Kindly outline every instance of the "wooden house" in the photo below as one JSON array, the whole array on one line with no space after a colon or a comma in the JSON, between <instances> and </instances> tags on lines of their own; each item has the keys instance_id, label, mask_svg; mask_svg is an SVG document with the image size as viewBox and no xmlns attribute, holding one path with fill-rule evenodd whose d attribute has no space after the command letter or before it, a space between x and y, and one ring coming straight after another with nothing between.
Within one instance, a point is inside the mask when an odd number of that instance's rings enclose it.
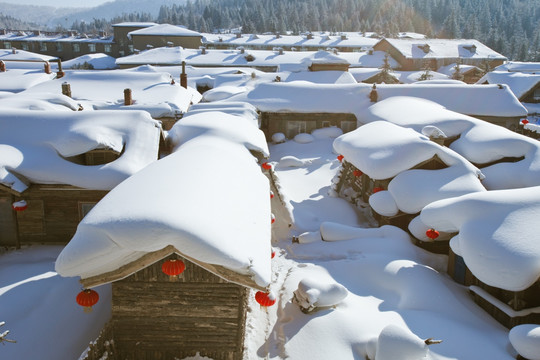
<instances>
[{"instance_id":1,"label":"wooden house","mask_svg":"<svg viewBox=\"0 0 540 360\"><path fill-rule=\"evenodd\" d=\"M523 72L497 71L493 71L488 73L478 80L478 84L506 84L512 91L521 103L540 103L540 74Z\"/></svg>"},{"instance_id":2,"label":"wooden house","mask_svg":"<svg viewBox=\"0 0 540 360\"><path fill-rule=\"evenodd\" d=\"M112 317L97 341L101 343L105 341L114 342L114 359L174 359L194 356L198 353L216 360L238 360L242 359L249 288L226 280L205 269L209 267L217 272L210 264L203 264L195 260L178 255L171 246L143 257L135 264L131 264L118 271L82 281L83 286L90 287L95 282L112 281ZM163 263L171 259L185 263L185 271L175 279L162 272ZM96 346L89 351L85 359L91 360L101 358L105 347ZM126 277L138 264L145 267Z\"/></svg>"},{"instance_id":3,"label":"wooden house","mask_svg":"<svg viewBox=\"0 0 540 360\"><path fill-rule=\"evenodd\" d=\"M460 61L465 65L471 65L479 67L485 67L487 63L490 69L492 69L504 63L508 59L476 40L470 39L396 39L384 38L372 47L374 51L385 51L401 65L401 70L406 71L422 70L427 67L435 71L441 67Z\"/></svg>"},{"instance_id":4,"label":"wooden house","mask_svg":"<svg viewBox=\"0 0 540 360\"><path fill-rule=\"evenodd\" d=\"M134 49L143 50L150 48L165 47L169 46L170 47L180 46L186 48L198 49L202 44L202 35L199 33L179 26L167 24L160 24L129 32L127 36L131 39Z\"/></svg>"},{"instance_id":5,"label":"wooden house","mask_svg":"<svg viewBox=\"0 0 540 360\"><path fill-rule=\"evenodd\" d=\"M0 178L0 222L2 226L0 246L19 246L23 244L65 244L73 236L80 221L98 201L120 182L145 165L157 159L161 133L161 126L144 112L104 111L100 112L62 111L47 114L39 111L13 110L4 112L0 117L0 167L2 174ZM105 128L118 132L118 139L102 137L103 145L98 141L88 148L90 139ZM18 154L24 157L25 162L18 162ZM76 138L79 142L78 146L69 142ZM26 206L14 206L23 200ZM13 125L12 117L17 117L18 121ZM59 141L58 134L64 138Z\"/></svg>"},{"instance_id":6,"label":"wooden house","mask_svg":"<svg viewBox=\"0 0 540 360\"><path fill-rule=\"evenodd\" d=\"M345 133L356 129L357 125L357 121L355 115L350 113L307 113L285 112L261 112L260 116L261 120L261 129L266 135L269 140L273 134L280 132L284 133L287 138L291 139L299 133L310 133L316 129L335 126L341 128Z\"/></svg>"},{"instance_id":7,"label":"wooden house","mask_svg":"<svg viewBox=\"0 0 540 360\"><path fill-rule=\"evenodd\" d=\"M174 359L197 355L228 360L243 359L243 341L249 289L267 292L271 282L271 217L269 180L255 161L252 152L260 152L267 158L268 150L264 135L254 124L257 120L250 108L241 107L213 109L204 112L201 108L174 125L168 136L174 150L171 154L149 165L120 184L96 205L89 216L81 222L73 238L58 257L55 268L61 276L78 276L86 289L112 282L112 317L98 342L105 345L94 350L99 359L106 350L105 340L114 340L114 356L120 359ZM186 267L176 281L171 281L162 265L170 259L181 260ZM154 179L160 179L159 186L148 186ZM219 182L215 182L215 174L224 174ZM234 159L234 161L219 161L215 159Z\"/></svg>"}]
</instances>

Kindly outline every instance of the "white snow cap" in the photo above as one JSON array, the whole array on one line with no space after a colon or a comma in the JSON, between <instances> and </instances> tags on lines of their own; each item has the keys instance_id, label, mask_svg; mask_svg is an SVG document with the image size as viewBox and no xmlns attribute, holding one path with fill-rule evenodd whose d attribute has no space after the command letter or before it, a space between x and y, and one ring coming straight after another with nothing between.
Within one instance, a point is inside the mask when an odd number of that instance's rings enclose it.
<instances>
[{"instance_id":1,"label":"white snow cap","mask_svg":"<svg viewBox=\"0 0 540 360\"><path fill-rule=\"evenodd\" d=\"M67 184L88 189L109 190L134 173L157 159L161 125L156 121L151 119L148 113L140 111L99 111L52 111L4 110L0 115L0 183L20 192L27 188L26 180L41 184ZM119 158L107 164L91 166L79 165L66 159L96 149L110 149L120 154Z\"/></svg>"},{"instance_id":2,"label":"white snow cap","mask_svg":"<svg viewBox=\"0 0 540 360\"><path fill-rule=\"evenodd\" d=\"M510 342L516 351L523 357L530 360L540 360L540 325L536 324L522 324L524 325L519 325L512 328L509 333L509 338Z\"/></svg>"},{"instance_id":3,"label":"white snow cap","mask_svg":"<svg viewBox=\"0 0 540 360\"><path fill-rule=\"evenodd\" d=\"M408 329L392 324L390 324L383 328L378 338L376 350L375 360L417 360L426 358L429 351L427 343Z\"/></svg>"},{"instance_id":4,"label":"white snow cap","mask_svg":"<svg viewBox=\"0 0 540 360\"><path fill-rule=\"evenodd\" d=\"M270 252L271 247L269 183L256 161L239 138L229 137L232 133L231 119L216 117L213 111L208 115L217 128L213 131L207 129L195 134L189 126L180 126L176 133L186 129L187 134L175 152L149 166L125 181L103 198L81 222L74 237L57 259L56 270L63 276L79 276L83 279L116 270L125 265L136 261L147 253L158 251L170 245L181 254L203 263L221 266L250 279L260 287L267 287L271 280ZM186 118L193 124L209 125L199 114ZM259 130L246 121L244 127Z\"/></svg>"},{"instance_id":5,"label":"white snow cap","mask_svg":"<svg viewBox=\"0 0 540 360\"><path fill-rule=\"evenodd\" d=\"M452 232L459 231L459 235L452 239L451 247L458 246L457 252L463 257L466 264L475 276L488 285L512 291L521 291L531 286L540 277L540 244L537 240L540 229L540 222L530 220L540 217L540 186L520 189L479 192L431 203L423 209L420 216L423 223L439 231Z\"/></svg>"}]
</instances>

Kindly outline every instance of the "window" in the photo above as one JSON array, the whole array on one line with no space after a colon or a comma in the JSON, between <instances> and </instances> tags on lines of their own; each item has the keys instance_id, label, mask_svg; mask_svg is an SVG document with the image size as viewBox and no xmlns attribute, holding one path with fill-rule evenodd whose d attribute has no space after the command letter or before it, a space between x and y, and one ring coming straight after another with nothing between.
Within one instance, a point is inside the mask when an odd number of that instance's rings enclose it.
<instances>
[{"instance_id":1,"label":"window","mask_svg":"<svg viewBox=\"0 0 540 360\"><path fill-rule=\"evenodd\" d=\"M106 44L105 43L104 48L105 53L111 53L112 51L112 45L110 44Z\"/></svg>"},{"instance_id":2,"label":"window","mask_svg":"<svg viewBox=\"0 0 540 360\"><path fill-rule=\"evenodd\" d=\"M62 43L58 43L54 44L56 45L56 50L57 52L61 52L63 51L63 47Z\"/></svg>"},{"instance_id":3,"label":"window","mask_svg":"<svg viewBox=\"0 0 540 360\"><path fill-rule=\"evenodd\" d=\"M47 44L45 42L41 42L40 45L40 51L46 52L47 50Z\"/></svg>"},{"instance_id":4,"label":"window","mask_svg":"<svg viewBox=\"0 0 540 360\"><path fill-rule=\"evenodd\" d=\"M78 204L79 212L79 220L82 220L90 211L96 204L96 202L81 202L81 200Z\"/></svg>"},{"instance_id":5,"label":"window","mask_svg":"<svg viewBox=\"0 0 540 360\"><path fill-rule=\"evenodd\" d=\"M288 121L287 124L287 134L286 134L288 138L292 138L298 134L301 133L306 133L307 125L306 121Z\"/></svg>"},{"instance_id":6,"label":"window","mask_svg":"<svg viewBox=\"0 0 540 360\"><path fill-rule=\"evenodd\" d=\"M28 43L24 42L22 42L21 45L22 50L28 51L29 50Z\"/></svg>"},{"instance_id":7,"label":"window","mask_svg":"<svg viewBox=\"0 0 540 360\"><path fill-rule=\"evenodd\" d=\"M11 47L11 42L5 41L4 42L4 49L11 49L12 45Z\"/></svg>"},{"instance_id":8,"label":"window","mask_svg":"<svg viewBox=\"0 0 540 360\"><path fill-rule=\"evenodd\" d=\"M533 95L533 100L538 101L540 101L540 89L535 89Z\"/></svg>"},{"instance_id":9,"label":"window","mask_svg":"<svg viewBox=\"0 0 540 360\"><path fill-rule=\"evenodd\" d=\"M133 53L134 51L134 46L132 45L128 45L128 49L129 53Z\"/></svg>"},{"instance_id":10,"label":"window","mask_svg":"<svg viewBox=\"0 0 540 360\"><path fill-rule=\"evenodd\" d=\"M343 122L342 120L340 126L344 133L352 131L356 129L357 127L357 121L345 120Z\"/></svg>"},{"instance_id":11,"label":"window","mask_svg":"<svg viewBox=\"0 0 540 360\"><path fill-rule=\"evenodd\" d=\"M96 44L92 43L90 43L88 44L89 52L96 52Z\"/></svg>"},{"instance_id":12,"label":"window","mask_svg":"<svg viewBox=\"0 0 540 360\"><path fill-rule=\"evenodd\" d=\"M73 51L76 52L80 52L80 44L74 43L73 46Z\"/></svg>"}]
</instances>

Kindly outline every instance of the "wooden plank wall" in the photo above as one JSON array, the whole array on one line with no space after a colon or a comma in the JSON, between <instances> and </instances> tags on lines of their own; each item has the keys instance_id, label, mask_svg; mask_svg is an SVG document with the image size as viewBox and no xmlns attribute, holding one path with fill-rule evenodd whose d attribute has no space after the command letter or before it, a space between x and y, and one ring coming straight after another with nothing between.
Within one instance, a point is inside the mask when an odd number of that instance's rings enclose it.
<instances>
[{"instance_id":1,"label":"wooden plank wall","mask_svg":"<svg viewBox=\"0 0 540 360\"><path fill-rule=\"evenodd\" d=\"M120 358L126 358L138 360L182 358L198 354L217 360L231 360L242 359L248 289L239 285L228 283L200 267L182 258L187 268L177 281L171 281L168 276L162 273L161 266L164 260L142 270L123 280L113 283L112 318L117 352Z\"/></svg>"},{"instance_id":2,"label":"wooden plank wall","mask_svg":"<svg viewBox=\"0 0 540 360\"><path fill-rule=\"evenodd\" d=\"M288 138L292 138L298 133L293 131L289 131L287 127L287 123L294 121L302 121L306 122L306 129L302 132L311 133L314 129L323 128L323 122L329 126L336 126L341 128L345 127L346 122L354 122L356 129L356 124L357 120L355 115L350 113L299 113L285 112L281 113L263 112L261 115L261 129L269 140L272 135L279 132L284 133ZM344 125L342 126L342 121Z\"/></svg>"},{"instance_id":3,"label":"wooden plank wall","mask_svg":"<svg viewBox=\"0 0 540 360\"><path fill-rule=\"evenodd\" d=\"M18 225L20 242L22 244L66 244L73 236L82 217L79 211L79 205L81 202L96 203L107 194L108 191L88 190L67 186L59 185L33 185L26 190L21 198L13 198L13 201L25 200L29 206L26 210L16 213ZM8 194L0 194L2 198L10 196Z\"/></svg>"}]
</instances>

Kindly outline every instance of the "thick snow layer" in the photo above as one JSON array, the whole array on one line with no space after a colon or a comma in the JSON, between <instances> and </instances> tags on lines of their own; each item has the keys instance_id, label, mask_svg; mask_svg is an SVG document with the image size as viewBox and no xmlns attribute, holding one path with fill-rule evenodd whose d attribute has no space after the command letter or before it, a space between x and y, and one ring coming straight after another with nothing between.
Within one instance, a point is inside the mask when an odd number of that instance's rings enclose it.
<instances>
[{"instance_id":1,"label":"thick snow layer","mask_svg":"<svg viewBox=\"0 0 540 360\"><path fill-rule=\"evenodd\" d=\"M484 175L483 184L489 190L515 188L540 185L540 145L538 141L516 133L501 126L496 125L448 110L438 104L422 99L407 97L393 97L377 103L369 108L365 115L365 119L371 121L384 120L402 126L411 128L419 132L425 132L428 126L433 126L448 137L460 137L450 144L450 148L464 157L471 162L479 166L502 160L506 158L515 158L515 162L507 161L481 168Z\"/></svg>"},{"instance_id":2,"label":"thick snow layer","mask_svg":"<svg viewBox=\"0 0 540 360\"><path fill-rule=\"evenodd\" d=\"M132 39L132 36L191 36L189 37L198 36L202 36L200 33L190 30L182 26L173 25L169 24L157 24L155 25L132 31L128 33L128 38Z\"/></svg>"},{"instance_id":3,"label":"thick snow layer","mask_svg":"<svg viewBox=\"0 0 540 360\"><path fill-rule=\"evenodd\" d=\"M201 136L218 139L225 138L232 142L244 145L248 149L259 153L264 157L268 157L269 153L268 146L263 132L259 130L256 123L251 119L233 114L227 113L228 110L234 110L234 107L229 109L214 110L196 112L192 116L189 112L171 128L168 133L167 139L175 149L187 142Z\"/></svg>"},{"instance_id":4,"label":"thick snow layer","mask_svg":"<svg viewBox=\"0 0 540 360\"><path fill-rule=\"evenodd\" d=\"M426 343L408 329L394 324L390 324L383 328L377 340L376 348L376 352L374 360L394 360L398 359L403 360L415 360L424 359L427 357L429 349Z\"/></svg>"},{"instance_id":5,"label":"thick snow layer","mask_svg":"<svg viewBox=\"0 0 540 360\"><path fill-rule=\"evenodd\" d=\"M178 82L171 84L172 79L170 74L156 71L154 67L141 67L136 69L124 70L90 71L73 71L67 70L64 77L41 83L27 90L28 93L41 92L61 93L63 83L69 83L71 90L72 98L92 106L97 109L148 110L154 117L171 116L187 111L191 102L197 102L201 99L194 97L194 93L180 86ZM135 103L131 106L124 106L124 90L129 88L132 92L132 99Z\"/></svg>"},{"instance_id":6,"label":"thick snow layer","mask_svg":"<svg viewBox=\"0 0 540 360\"><path fill-rule=\"evenodd\" d=\"M344 71L299 71L290 73L283 81L289 82L296 81L306 81L319 84L325 83L330 84L354 84L357 82L350 72Z\"/></svg>"},{"instance_id":7,"label":"thick snow layer","mask_svg":"<svg viewBox=\"0 0 540 360\"><path fill-rule=\"evenodd\" d=\"M109 190L134 173L157 159L160 131L160 125L145 112L133 111L103 111L99 112L89 111L49 111L5 110L0 115L0 183L20 192L26 190L25 178L33 183L48 184L67 184L89 189ZM67 160L66 158L85 153L95 149L111 149L122 154L118 159L103 165L90 166L80 165Z\"/></svg>"},{"instance_id":8,"label":"thick snow layer","mask_svg":"<svg viewBox=\"0 0 540 360\"><path fill-rule=\"evenodd\" d=\"M42 54L35 53L23 50L17 49L0 49L0 60L5 61L9 69L9 63L13 61L20 61L41 63L42 64L47 61L53 61L59 58L55 57Z\"/></svg>"},{"instance_id":9,"label":"thick snow layer","mask_svg":"<svg viewBox=\"0 0 540 360\"><path fill-rule=\"evenodd\" d=\"M45 70L31 69L9 69L9 65L7 65L8 70L4 72L0 72L0 91L5 91L15 93L20 92L44 82L48 82L56 77L55 73L48 74L43 71ZM60 92L57 88L56 92Z\"/></svg>"},{"instance_id":10,"label":"thick snow layer","mask_svg":"<svg viewBox=\"0 0 540 360\"><path fill-rule=\"evenodd\" d=\"M486 83L491 84L507 84L516 96L518 98L520 98L537 86L540 81L540 74L527 73L503 71L491 71L478 80L477 84L482 84Z\"/></svg>"},{"instance_id":11,"label":"thick snow layer","mask_svg":"<svg viewBox=\"0 0 540 360\"><path fill-rule=\"evenodd\" d=\"M522 324L524 325L519 325L512 328L509 333L509 339L511 344L522 357L531 360L540 360L540 326L537 324Z\"/></svg>"},{"instance_id":12,"label":"thick snow layer","mask_svg":"<svg viewBox=\"0 0 540 360\"><path fill-rule=\"evenodd\" d=\"M126 264L135 261L145 254L172 245L181 253L202 262L221 266L252 278L259 286L266 287L271 283L270 260L270 208L268 179L263 175L255 159L241 142L227 139L227 134L209 131L193 134L191 127L180 127L177 131L187 130L187 136L175 152L147 167L118 186L96 205L80 224L74 237L57 259L56 269L62 276L78 276L85 278L117 269ZM204 119L192 116L192 124L203 123ZM257 128L248 123L245 127Z\"/></svg>"},{"instance_id":13,"label":"thick snow layer","mask_svg":"<svg viewBox=\"0 0 540 360\"><path fill-rule=\"evenodd\" d=\"M458 251L473 274L482 281L489 285L512 291L521 291L532 285L540 277L540 243L536 240L540 229L539 222L529 220L540 217L540 186L520 189L480 192L434 202L425 207L420 214L423 223L437 230L448 232L459 232L459 236L453 239L453 243L457 245Z\"/></svg>"},{"instance_id":14,"label":"thick snow layer","mask_svg":"<svg viewBox=\"0 0 540 360\"><path fill-rule=\"evenodd\" d=\"M300 307L304 311L310 312L317 308L322 308L332 306L337 306L348 294L347 289L341 284L334 282L322 282L318 279L312 278L304 278L299 282L297 290L294 293L294 300Z\"/></svg>"},{"instance_id":15,"label":"thick snow layer","mask_svg":"<svg viewBox=\"0 0 540 360\"><path fill-rule=\"evenodd\" d=\"M92 54L87 54L62 62L63 69L68 69L73 68L78 66L82 66L86 63L92 66L93 70L101 70L114 69L117 67L115 58L109 55L101 53L94 53ZM58 67L53 62L52 67L54 69Z\"/></svg>"},{"instance_id":16,"label":"thick snow layer","mask_svg":"<svg viewBox=\"0 0 540 360\"><path fill-rule=\"evenodd\" d=\"M22 94L18 93L14 94L9 93L9 96L0 97L0 108L5 109L13 108L11 109L50 111L75 111L82 110L82 106L76 101L60 93L42 93Z\"/></svg>"},{"instance_id":17,"label":"thick snow layer","mask_svg":"<svg viewBox=\"0 0 540 360\"><path fill-rule=\"evenodd\" d=\"M221 87L216 87L205 92L202 97L202 101L210 102L222 100L226 99L236 94L241 93L247 91L247 88L243 87L233 86L219 86Z\"/></svg>"},{"instance_id":18,"label":"thick snow layer","mask_svg":"<svg viewBox=\"0 0 540 360\"><path fill-rule=\"evenodd\" d=\"M305 81L295 81L288 83L282 82L257 84L251 91L230 97L231 100L249 102L262 111L275 112L295 112L306 113L313 112L336 113L353 113L361 124L373 121L371 113L365 111L373 104L368 98L373 86L369 84L315 84ZM526 116L527 110L505 84L500 89L497 85L433 84L419 82L414 84L377 84L378 97L379 101L393 97L406 96L430 100L458 113L479 116L510 117L517 117ZM390 109L397 117L401 113Z\"/></svg>"}]
</instances>

